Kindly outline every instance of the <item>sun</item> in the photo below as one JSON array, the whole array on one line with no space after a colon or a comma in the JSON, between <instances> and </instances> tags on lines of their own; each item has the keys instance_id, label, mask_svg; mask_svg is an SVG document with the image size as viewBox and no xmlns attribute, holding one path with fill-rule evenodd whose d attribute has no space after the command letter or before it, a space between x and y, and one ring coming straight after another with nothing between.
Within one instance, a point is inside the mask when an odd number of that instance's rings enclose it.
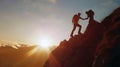
<instances>
[{"instance_id":1,"label":"sun","mask_svg":"<svg viewBox=\"0 0 120 67\"><path fill-rule=\"evenodd\" d=\"M51 43L50 44L50 40L46 39L42 39L40 43L40 46L44 48L48 48L49 47Z\"/></svg>"},{"instance_id":2,"label":"sun","mask_svg":"<svg viewBox=\"0 0 120 67\"><path fill-rule=\"evenodd\" d=\"M52 47L52 43L51 39L47 38L44 38L40 39L39 43L36 45L41 48L48 49L51 45Z\"/></svg>"}]
</instances>

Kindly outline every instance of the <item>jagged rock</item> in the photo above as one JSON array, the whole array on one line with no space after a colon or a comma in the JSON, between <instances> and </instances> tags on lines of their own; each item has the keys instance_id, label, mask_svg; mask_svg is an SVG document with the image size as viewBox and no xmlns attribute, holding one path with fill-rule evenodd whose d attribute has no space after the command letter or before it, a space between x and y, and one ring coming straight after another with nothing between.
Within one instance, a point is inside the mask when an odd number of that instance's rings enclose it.
<instances>
[{"instance_id":1,"label":"jagged rock","mask_svg":"<svg viewBox=\"0 0 120 67\"><path fill-rule=\"evenodd\" d=\"M102 21L102 25L104 26L105 31L109 29L111 27L117 22L120 20L120 7L116 9L108 16Z\"/></svg>"}]
</instances>

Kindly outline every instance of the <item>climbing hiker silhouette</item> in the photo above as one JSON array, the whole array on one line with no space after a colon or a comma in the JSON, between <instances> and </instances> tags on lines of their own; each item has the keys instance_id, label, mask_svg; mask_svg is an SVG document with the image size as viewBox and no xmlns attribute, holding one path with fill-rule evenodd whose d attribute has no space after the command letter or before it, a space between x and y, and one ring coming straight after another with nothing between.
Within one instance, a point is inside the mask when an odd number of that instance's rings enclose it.
<instances>
[{"instance_id":1,"label":"climbing hiker silhouette","mask_svg":"<svg viewBox=\"0 0 120 67\"><path fill-rule=\"evenodd\" d=\"M79 19L86 20L82 18L81 19L81 15L80 17L81 13L77 13L79 14L75 14L72 19L73 27L73 29L70 36L73 37L73 34L76 28L76 27L80 27L79 28L78 34L81 34L80 30L81 32L81 26L82 25L78 24Z\"/></svg>"}]
</instances>

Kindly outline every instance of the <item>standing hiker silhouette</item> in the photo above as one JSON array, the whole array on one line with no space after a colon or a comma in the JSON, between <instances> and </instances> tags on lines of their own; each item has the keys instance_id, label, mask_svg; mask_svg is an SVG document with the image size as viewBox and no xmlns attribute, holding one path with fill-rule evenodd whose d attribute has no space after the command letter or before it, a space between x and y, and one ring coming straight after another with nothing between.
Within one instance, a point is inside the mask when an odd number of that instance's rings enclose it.
<instances>
[{"instance_id":1,"label":"standing hiker silhouette","mask_svg":"<svg viewBox=\"0 0 120 67\"><path fill-rule=\"evenodd\" d=\"M81 15L80 17L81 13L77 13L79 14L75 14L72 19L73 27L73 29L70 36L73 37L73 34L76 28L76 27L80 27L79 28L78 34L81 34L80 30L81 32L81 26L82 25L78 24L79 19L86 20L82 18L81 19Z\"/></svg>"},{"instance_id":2,"label":"standing hiker silhouette","mask_svg":"<svg viewBox=\"0 0 120 67\"><path fill-rule=\"evenodd\" d=\"M95 27L99 28L98 27L99 24L100 26L100 23L94 19L94 14L95 14L93 10L90 9L89 11L86 11L87 17L86 19L89 19L88 25L86 29L87 29L88 33L90 32L90 29L95 28L95 30L97 29Z\"/></svg>"}]
</instances>

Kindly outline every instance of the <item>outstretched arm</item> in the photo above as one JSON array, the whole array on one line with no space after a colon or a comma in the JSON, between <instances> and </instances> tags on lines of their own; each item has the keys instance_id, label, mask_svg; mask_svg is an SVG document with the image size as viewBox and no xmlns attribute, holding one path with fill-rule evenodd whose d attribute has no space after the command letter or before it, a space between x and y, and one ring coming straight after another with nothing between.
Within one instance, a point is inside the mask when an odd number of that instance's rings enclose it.
<instances>
[{"instance_id":1,"label":"outstretched arm","mask_svg":"<svg viewBox=\"0 0 120 67\"><path fill-rule=\"evenodd\" d=\"M85 20L89 18L85 18L79 17L80 19Z\"/></svg>"},{"instance_id":2,"label":"outstretched arm","mask_svg":"<svg viewBox=\"0 0 120 67\"><path fill-rule=\"evenodd\" d=\"M89 19L87 18L89 17L85 18L85 20Z\"/></svg>"},{"instance_id":3,"label":"outstretched arm","mask_svg":"<svg viewBox=\"0 0 120 67\"><path fill-rule=\"evenodd\" d=\"M85 17L85 21L86 20L89 18L88 14L86 19Z\"/></svg>"}]
</instances>

